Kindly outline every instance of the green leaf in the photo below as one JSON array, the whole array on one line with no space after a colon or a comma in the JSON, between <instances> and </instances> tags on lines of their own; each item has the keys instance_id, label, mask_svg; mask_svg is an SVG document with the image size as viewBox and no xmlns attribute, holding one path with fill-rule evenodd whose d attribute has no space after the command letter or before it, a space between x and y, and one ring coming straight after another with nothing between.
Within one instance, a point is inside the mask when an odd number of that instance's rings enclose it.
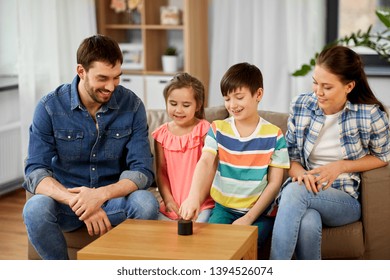
<instances>
[{"instance_id":1,"label":"green leaf","mask_svg":"<svg viewBox=\"0 0 390 280\"><path fill-rule=\"evenodd\" d=\"M292 73L294 74L291 75L296 76L303 76L307 75L311 70L312 68L310 65L306 64L305 64L300 67L302 68Z\"/></svg>"},{"instance_id":2,"label":"green leaf","mask_svg":"<svg viewBox=\"0 0 390 280\"><path fill-rule=\"evenodd\" d=\"M381 10L376 10L376 14L377 16L384 25L388 28L390 27L390 15L389 11L383 8L379 9Z\"/></svg>"}]
</instances>

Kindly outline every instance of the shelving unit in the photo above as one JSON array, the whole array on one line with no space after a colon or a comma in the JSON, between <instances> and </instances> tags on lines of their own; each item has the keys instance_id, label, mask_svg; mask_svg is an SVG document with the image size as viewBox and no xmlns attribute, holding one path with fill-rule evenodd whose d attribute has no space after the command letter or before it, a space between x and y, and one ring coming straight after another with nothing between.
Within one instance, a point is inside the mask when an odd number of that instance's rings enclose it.
<instances>
[{"instance_id":1,"label":"shelving unit","mask_svg":"<svg viewBox=\"0 0 390 280\"><path fill-rule=\"evenodd\" d=\"M143 69L123 70L124 74L133 75L150 76L164 76L167 78L172 76L176 73L169 73L163 72L161 57L167 47L173 45L179 50L179 58L181 61L179 71L185 71L198 78L205 86L207 92L209 80L208 37L208 0L142 0L143 4L140 10L139 14L126 12L117 13L110 6L111 0L96 0L98 27L98 32L113 38L119 43L124 43L137 44L142 46L142 53ZM181 12L181 24L177 25L164 25L160 24L160 8L164 6L175 6L180 8ZM147 91L148 86L145 86L145 96L149 96L152 94ZM136 14L136 18L131 16Z\"/></svg>"}]
</instances>

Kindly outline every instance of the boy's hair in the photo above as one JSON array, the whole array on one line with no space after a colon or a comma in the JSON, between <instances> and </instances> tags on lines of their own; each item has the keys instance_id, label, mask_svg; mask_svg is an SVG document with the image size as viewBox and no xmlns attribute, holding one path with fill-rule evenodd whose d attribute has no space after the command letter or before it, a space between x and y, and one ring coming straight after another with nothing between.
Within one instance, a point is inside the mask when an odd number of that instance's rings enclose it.
<instances>
[{"instance_id":1,"label":"boy's hair","mask_svg":"<svg viewBox=\"0 0 390 280\"><path fill-rule=\"evenodd\" d=\"M121 65L123 62L123 57L122 52L117 42L110 37L97 34L99 35L94 35L83 40L79 47L77 51L77 63L82 65L85 70L87 71L91 68L93 63L97 61L107 63L112 66L115 66L118 61Z\"/></svg>"},{"instance_id":2,"label":"boy's hair","mask_svg":"<svg viewBox=\"0 0 390 280\"><path fill-rule=\"evenodd\" d=\"M171 92L176 89L185 88L192 88L194 93L194 98L196 102L197 112L196 110L195 117L199 119L204 119L205 117L204 109L205 97L205 92L204 85L196 78L187 73L177 73L172 79L167 86L163 89L163 95L166 103Z\"/></svg>"},{"instance_id":3,"label":"boy's hair","mask_svg":"<svg viewBox=\"0 0 390 280\"><path fill-rule=\"evenodd\" d=\"M244 62L240 63L234 65L229 68L222 78L220 83L220 87L222 96L226 96L230 93L242 87L247 87L250 91L253 96L259 88L263 88L263 77L261 72L259 68L254 65Z\"/></svg>"}]
</instances>

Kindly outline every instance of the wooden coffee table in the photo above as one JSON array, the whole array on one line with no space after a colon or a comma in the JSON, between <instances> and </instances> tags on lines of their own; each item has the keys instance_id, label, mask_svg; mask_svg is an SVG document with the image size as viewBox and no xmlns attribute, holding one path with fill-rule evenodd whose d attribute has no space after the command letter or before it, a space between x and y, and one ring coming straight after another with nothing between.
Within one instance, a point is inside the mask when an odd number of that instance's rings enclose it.
<instances>
[{"instance_id":1,"label":"wooden coffee table","mask_svg":"<svg viewBox=\"0 0 390 280\"><path fill-rule=\"evenodd\" d=\"M92 260L98 259L109 260L133 259L142 260L150 259L159 260L176 259L176 260L239 259L257 259L257 243L258 231L256 226L245 226L220 224L194 223L193 230L193 235L189 235L185 236L177 234L177 222L171 221L141 220L127 220L104 235L94 241L82 249L77 254L77 259Z\"/></svg>"}]
</instances>

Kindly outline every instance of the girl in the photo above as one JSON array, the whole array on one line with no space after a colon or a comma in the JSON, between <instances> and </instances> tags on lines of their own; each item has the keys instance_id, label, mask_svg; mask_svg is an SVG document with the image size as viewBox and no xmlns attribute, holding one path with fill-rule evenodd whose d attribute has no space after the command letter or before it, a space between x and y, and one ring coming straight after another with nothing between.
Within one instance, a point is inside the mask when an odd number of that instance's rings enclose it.
<instances>
[{"instance_id":1,"label":"girl","mask_svg":"<svg viewBox=\"0 0 390 280\"><path fill-rule=\"evenodd\" d=\"M153 132L156 162L156 181L163 200L160 206L159 220L166 220L168 219L175 220L180 218L179 211L181 204L187 197L189 192L194 170L197 162L200 157L203 146L204 140L210 126L209 122L204 119L204 102L205 96L203 84L196 78L186 73L180 73L175 76L165 88L163 93L166 104L167 113L171 121L162 125ZM214 202L209 196L201 206L201 212L196 222L207 222L212 208L214 207Z\"/></svg>"}]
</instances>

